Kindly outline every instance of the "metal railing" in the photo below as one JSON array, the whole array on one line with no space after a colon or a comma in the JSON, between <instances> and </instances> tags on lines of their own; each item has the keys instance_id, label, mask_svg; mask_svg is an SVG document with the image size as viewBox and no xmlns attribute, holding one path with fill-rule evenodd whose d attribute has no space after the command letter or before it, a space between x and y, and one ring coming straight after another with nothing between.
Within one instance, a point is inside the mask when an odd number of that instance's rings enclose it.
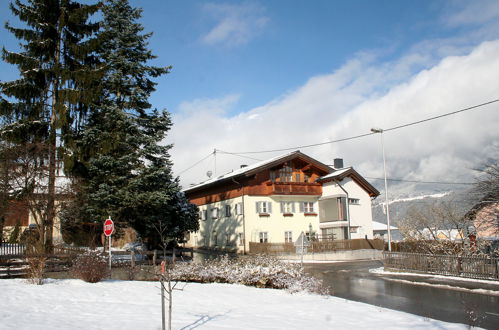
<instances>
[{"instance_id":1,"label":"metal railing","mask_svg":"<svg viewBox=\"0 0 499 330\"><path fill-rule=\"evenodd\" d=\"M471 256L437 255L415 253L393 252L383 252L383 261L385 269L420 273L426 273L480 279L488 279L499 280L499 258L494 258Z\"/></svg>"}]
</instances>

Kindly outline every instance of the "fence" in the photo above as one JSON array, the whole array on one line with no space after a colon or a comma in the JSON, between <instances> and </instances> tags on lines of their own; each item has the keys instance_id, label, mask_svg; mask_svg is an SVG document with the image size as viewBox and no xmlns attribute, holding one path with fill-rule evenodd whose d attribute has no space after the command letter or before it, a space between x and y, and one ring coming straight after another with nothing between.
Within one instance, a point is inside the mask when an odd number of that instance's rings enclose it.
<instances>
[{"instance_id":1,"label":"fence","mask_svg":"<svg viewBox=\"0 0 499 330\"><path fill-rule=\"evenodd\" d=\"M353 239L351 240L339 240L311 241L307 249L308 253L316 253L332 251L350 250L371 249L383 250L384 244L383 240L377 239ZM249 242L249 254L293 254L297 251L294 243L263 243Z\"/></svg>"},{"instance_id":2,"label":"fence","mask_svg":"<svg viewBox=\"0 0 499 330\"><path fill-rule=\"evenodd\" d=\"M413 253L391 252L383 252L383 259L385 269L389 269L401 271L415 272L455 276L478 279L488 279L499 280L499 258L476 257L466 256L442 255L436 255Z\"/></svg>"}]
</instances>

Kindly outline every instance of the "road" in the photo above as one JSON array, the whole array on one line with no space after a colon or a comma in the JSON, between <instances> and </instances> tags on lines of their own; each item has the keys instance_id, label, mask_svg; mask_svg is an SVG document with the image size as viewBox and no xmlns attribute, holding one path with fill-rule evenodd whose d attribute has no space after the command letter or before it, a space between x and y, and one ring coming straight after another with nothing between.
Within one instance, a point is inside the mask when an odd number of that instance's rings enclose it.
<instances>
[{"instance_id":1,"label":"road","mask_svg":"<svg viewBox=\"0 0 499 330\"><path fill-rule=\"evenodd\" d=\"M437 280L431 277L401 276L389 276L371 273L369 269L382 267L382 263L378 261L357 261L326 264L311 264L305 265L305 271L323 280L325 284L332 287L334 296L410 313L444 321L478 326L487 329L499 329L499 285L486 285L475 282L459 281L458 283L446 280ZM470 289L478 288L496 291L495 295L471 293Z\"/></svg>"}]
</instances>

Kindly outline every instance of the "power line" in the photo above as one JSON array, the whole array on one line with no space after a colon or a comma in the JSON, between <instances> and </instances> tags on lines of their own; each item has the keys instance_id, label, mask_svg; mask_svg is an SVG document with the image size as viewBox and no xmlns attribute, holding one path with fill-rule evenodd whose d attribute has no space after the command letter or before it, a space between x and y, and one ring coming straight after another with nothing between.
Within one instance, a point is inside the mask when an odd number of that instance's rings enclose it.
<instances>
[{"instance_id":1,"label":"power line","mask_svg":"<svg viewBox=\"0 0 499 330\"><path fill-rule=\"evenodd\" d=\"M345 138L318 143L285 148L277 149L256 151L234 152L226 152L234 155L251 154L265 153L278 152L301 149L330 144L351 140L360 138L375 134L374 132L367 133L358 135ZM409 123L385 129L382 131L390 131L418 124L452 115L459 113L476 109L494 103L499 102L499 99L495 99L490 101L469 107L440 115Z\"/></svg>"},{"instance_id":2,"label":"power line","mask_svg":"<svg viewBox=\"0 0 499 330\"><path fill-rule=\"evenodd\" d=\"M189 167L178 173L177 175L179 175L191 169L200 163L205 160L209 157L213 155L216 152L214 151L212 152L208 155L195 163Z\"/></svg>"},{"instance_id":3,"label":"power line","mask_svg":"<svg viewBox=\"0 0 499 330\"><path fill-rule=\"evenodd\" d=\"M226 154L236 156L243 158L259 161L261 161L263 160L247 156L241 155L240 155L236 153L227 152L222 150L216 149L216 152L223 153L221 154Z\"/></svg>"},{"instance_id":4,"label":"power line","mask_svg":"<svg viewBox=\"0 0 499 330\"><path fill-rule=\"evenodd\" d=\"M453 182L433 181L425 181L411 180L397 179L393 179L387 178L388 181L410 182L412 183L437 184L456 185L474 185L474 183L464 182ZM384 178L365 177L366 179L377 180L384 180Z\"/></svg>"},{"instance_id":5,"label":"power line","mask_svg":"<svg viewBox=\"0 0 499 330\"><path fill-rule=\"evenodd\" d=\"M383 130L385 131L389 131L407 127L429 121L441 118L459 113L471 110L487 105L497 102L499 102L499 98L491 101L480 104L466 108L455 111L440 115L421 120L406 124L386 129Z\"/></svg>"}]
</instances>

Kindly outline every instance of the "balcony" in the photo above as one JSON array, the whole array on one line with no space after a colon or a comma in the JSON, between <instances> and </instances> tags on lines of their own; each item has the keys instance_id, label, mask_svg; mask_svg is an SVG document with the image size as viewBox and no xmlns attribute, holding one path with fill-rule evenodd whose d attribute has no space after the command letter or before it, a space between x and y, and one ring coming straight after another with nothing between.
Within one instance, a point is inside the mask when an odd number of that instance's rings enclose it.
<instances>
[{"instance_id":1,"label":"balcony","mask_svg":"<svg viewBox=\"0 0 499 330\"><path fill-rule=\"evenodd\" d=\"M271 189L271 194L286 195L316 195L320 196L322 193L322 186L317 183L293 182L268 182L267 185Z\"/></svg>"}]
</instances>

